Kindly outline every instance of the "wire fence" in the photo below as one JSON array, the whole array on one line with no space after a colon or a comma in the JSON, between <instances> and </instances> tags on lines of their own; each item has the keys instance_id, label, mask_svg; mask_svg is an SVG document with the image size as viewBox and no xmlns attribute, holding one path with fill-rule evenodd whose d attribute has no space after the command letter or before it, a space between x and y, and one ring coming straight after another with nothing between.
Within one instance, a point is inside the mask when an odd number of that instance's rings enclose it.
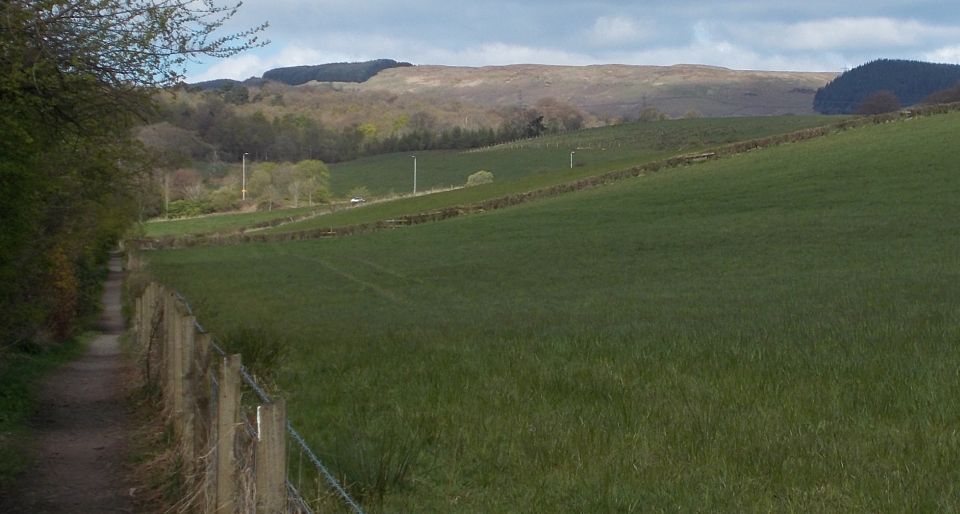
<instances>
[{"instance_id":1,"label":"wire fence","mask_svg":"<svg viewBox=\"0 0 960 514\"><path fill-rule=\"evenodd\" d=\"M246 366L240 365L239 356L230 356L224 348L198 321L193 308L183 295L152 283L135 302L135 327L142 350L145 378L161 391L166 416L173 421L179 449L184 461L191 463L189 473L201 478L190 496L193 502L203 502L205 512L253 512L285 509L288 513L311 514L320 509L364 514L364 510L320 459L304 438L286 418L285 402L271 397ZM265 408L278 406L281 418L275 429L267 429L267 438L276 437L276 432L285 432L277 457L265 455L263 416L269 418ZM264 482L261 476L268 467L274 471L269 475L282 475L277 483L284 506L264 509L261 499L272 482ZM226 390L243 386L253 395L236 394L236 414L224 414ZM230 430L229 446L220 441L221 418ZM227 474L236 484L227 488L221 467L226 463L232 471ZM232 357L236 358L236 378L231 379L226 370ZM218 361L222 363L218 373L214 372Z\"/></svg>"}]
</instances>

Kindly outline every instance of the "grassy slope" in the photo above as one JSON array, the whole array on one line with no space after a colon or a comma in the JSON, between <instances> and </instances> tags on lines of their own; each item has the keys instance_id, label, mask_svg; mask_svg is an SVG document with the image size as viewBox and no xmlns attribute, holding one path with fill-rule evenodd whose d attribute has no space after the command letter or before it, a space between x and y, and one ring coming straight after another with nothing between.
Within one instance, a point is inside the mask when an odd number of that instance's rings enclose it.
<instances>
[{"instance_id":1,"label":"grassy slope","mask_svg":"<svg viewBox=\"0 0 960 514\"><path fill-rule=\"evenodd\" d=\"M418 185L421 189L462 185L470 174L482 168L494 173L495 183L487 185L395 200L338 212L334 214L274 228L269 232L292 232L317 228L339 227L382 220L475 202L564 183L689 151L823 125L839 119L819 116L785 116L781 117L701 119L629 124L549 137L523 143L523 149L515 145L502 145L486 151L473 153L451 152L422 152L418 154ZM334 166L331 173L334 190L342 192L363 184L374 192L398 191L412 186L412 160L408 153L372 157ZM575 150L575 168L569 169L569 152Z\"/></svg>"},{"instance_id":2,"label":"grassy slope","mask_svg":"<svg viewBox=\"0 0 960 514\"><path fill-rule=\"evenodd\" d=\"M418 188L424 190L438 187L463 186L470 174L482 169L491 171L499 182L541 173L568 169L570 150L576 151L575 163L582 167L614 166L682 150L743 140L823 125L838 119L824 116L780 116L771 117L676 120L653 123L632 123L541 138L522 142L522 149L515 145L502 145L486 151L468 153L456 151L410 152L369 157L331 166L332 188L336 194L345 195L352 187L365 186L373 193L408 192L412 189L412 154L418 154Z\"/></svg>"},{"instance_id":3,"label":"grassy slope","mask_svg":"<svg viewBox=\"0 0 960 514\"><path fill-rule=\"evenodd\" d=\"M179 236L198 234L235 232L262 223L289 217L303 216L317 209L317 207L302 207L297 208L241 213L234 213L214 215L185 219L165 220L156 220L143 224L144 236L152 238L156 237Z\"/></svg>"},{"instance_id":4,"label":"grassy slope","mask_svg":"<svg viewBox=\"0 0 960 514\"><path fill-rule=\"evenodd\" d=\"M471 512L814 511L857 512L952 511L960 509L960 436L957 432L960 353L960 242L956 134L960 116L946 115L869 127L646 177L508 210L395 231L332 240L152 253L156 275L205 305L205 324L218 329L261 320L290 336L291 351L280 375L294 418L332 466L351 480L373 511ZM371 491L387 490L381 505Z\"/></svg>"},{"instance_id":5,"label":"grassy slope","mask_svg":"<svg viewBox=\"0 0 960 514\"><path fill-rule=\"evenodd\" d=\"M495 184L469 190L445 192L351 209L310 222L295 223L276 228L272 232L286 232L321 227L337 227L380 220L468 203L565 182L657 159L690 149L782 133L825 124L841 118L817 116L783 116L751 118L680 120L658 123L628 124L548 137L521 143L525 146L505 145L481 152L434 151L418 152L418 186L420 190L463 185L470 174L480 169L494 171L496 180ZM412 189L412 160L408 152L371 157L332 166L331 186L336 196L346 196L354 187L363 186L378 195ZM310 208L217 215L188 219L150 222L144 225L144 235L150 238L234 232L268 221L307 213ZM570 149L577 151L575 169L568 169Z\"/></svg>"}]
</instances>

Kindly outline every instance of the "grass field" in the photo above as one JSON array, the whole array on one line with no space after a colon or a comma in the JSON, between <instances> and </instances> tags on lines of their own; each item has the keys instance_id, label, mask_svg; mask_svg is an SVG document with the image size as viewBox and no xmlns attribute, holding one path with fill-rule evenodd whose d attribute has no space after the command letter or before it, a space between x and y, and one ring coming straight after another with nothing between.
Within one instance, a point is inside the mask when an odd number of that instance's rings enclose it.
<instances>
[{"instance_id":1,"label":"grass field","mask_svg":"<svg viewBox=\"0 0 960 514\"><path fill-rule=\"evenodd\" d=\"M576 167L610 169L682 151L788 132L830 123L840 118L821 116L778 116L772 117L685 119L648 123L632 123L551 136L493 147L480 152L445 151L407 152L370 157L333 165L331 169L331 186L335 195L344 196L354 187L363 186L376 196L391 193L407 193L412 191L413 153L418 156L418 190L464 185L469 175L480 170L492 171L496 181L509 181L517 178L569 169L570 151L575 151L574 162Z\"/></svg>"},{"instance_id":2,"label":"grass field","mask_svg":"<svg viewBox=\"0 0 960 514\"><path fill-rule=\"evenodd\" d=\"M463 205L565 183L667 157L723 144L774 135L822 125L842 119L838 117L808 116L783 116L729 119L700 119L628 124L547 137L518 144L501 145L481 152L422 152L418 159L418 182L421 187L442 187L463 185L468 175L480 169L491 171L496 177L494 183L367 205L362 208L341 210L331 215L279 226L268 231L274 233L341 227L396 218L400 216L432 211L456 205ZM332 181L342 189L363 184L375 191L382 191L395 182L412 181L412 159L405 153L379 156L337 165L332 170ZM576 151L573 169L569 167L569 151Z\"/></svg>"},{"instance_id":3,"label":"grass field","mask_svg":"<svg viewBox=\"0 0 960 514\"><path fill-rule=\"evenodd\" d=\"M249 228L255 225L284 218L304 216L323 207L301 207L297 208L240 213L228 213L183 219L165 220L154 220L143 224L144 236L149 237L157 237L180 236L215 233L227 233Z\"/></svg>"},{"instance_id":4,"label":"grass field","mask_svg":"<svg viewBox=\"0 0 960 514\"><path fill-rule=\"evenodd\" d=\"M463 186L469 174L482 169L495 172L495 183L466 190L447 191L367 205L362 209L334 208L334 215L275 228L270 232L289 232L319 228L339 227L381 220L479 201L562 183L709 146L784 133L835 122L843 117L807 116L781 116L728 119L701 119L627 124L545 137L472 152L448 151L418 151L418 192ZM363 186L377 196L412 192L412 160L409 152L371 157L332 166L331 185L335 195L343 197L356 187ZM226 214L179 220L153 221L144 225L144 235L149 238L235 232L269 221L309 213L310 208L263 212ZM569 168L570 150L576 151L574 169Z\"/></svg>"},{"instance_id":5,"label":"grass field","mask_svg":"<svg viewBox=\"0 0 960 514\"><path fill-rule=\"evenodd\" d=\"M275 378L289 400L292 420L372 512L955 512L960 510L960 307L960 148L955 143L960 114L876 125L657 174L518 207L394 231L330 240L169 251L148 254L154 274L196 302L204 324L222 335L245 324L262 326L284 338L289 348Z\"/></svg>"}]
</instances>

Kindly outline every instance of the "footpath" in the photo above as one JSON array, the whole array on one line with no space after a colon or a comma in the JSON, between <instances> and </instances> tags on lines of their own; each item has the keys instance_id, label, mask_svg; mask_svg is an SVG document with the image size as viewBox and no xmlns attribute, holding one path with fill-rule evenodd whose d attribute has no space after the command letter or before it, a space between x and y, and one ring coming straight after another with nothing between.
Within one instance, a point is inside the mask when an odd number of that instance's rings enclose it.
<instances>
[{"instance_id":1,"label":"footpath","mask_svg":"<svg viewBox=\"0 0 960 514\"><path fill-rule=\"evenodd\" d=\"M112 256L103 297L103 312L97 326L100 333L89 345L83 357L62 367L47 379L40 392L40 402L31 427L33 443L29 450L30 466L13 492L16 497L0 501L0 511L7 513L59 514L64 513L133 513L130 495L125 484L124 461L126 436L130 421L127 410L124 360L120 350L119 338L124 329L121 307L122 270L120 256Z\"/></svg>"}]
</instances>

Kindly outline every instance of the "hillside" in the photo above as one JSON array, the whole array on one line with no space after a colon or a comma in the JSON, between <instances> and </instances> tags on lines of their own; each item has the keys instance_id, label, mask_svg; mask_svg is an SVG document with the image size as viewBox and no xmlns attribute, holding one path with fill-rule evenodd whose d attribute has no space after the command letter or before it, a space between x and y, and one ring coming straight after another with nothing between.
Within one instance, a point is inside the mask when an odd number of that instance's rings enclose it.
<instances>
[{"instance_id":1,"label":"hillside","mask_svg":"<svg viewBox=\"0 0 960 514\"><path fill-rule=\"evenodd\" d=\"M272 69L264 73L262 78L290 85L300 85L311 81L332 82L353 82L362 83L384 70L397 67L410 67L411 63L403 63L388 59L380 59L371 61L348 63L333 63L329 64L287 67Z\"/></svg>"},{"instance_id":2,"label":"hillside","mask_svg":"<svg viewBox=\"0 0 960 514\"><path fill-rule=\"evenodd\" d=\"M960 417L958 279L960 177L955 173L960 147L953 145L960 115L951 114L869 126L647 176L523 206L416 227L340 239L157 252L149 255L151 270L209 312L199 316L217 334L251 322L275 332L288 348L275 373L293 421L371 513L408 511L478 513L536 512L931 512L960 510L954 485L960 476L960 444L952 421Z\"/></svg>"},{"instance_id":3,"label":"hillside","mask_svg":"<svg viewBox=\"0 0 960 514\"><path fill-rule=\"evenodd\" d=\"M578 66L517 65L474 68L421 65L412 67L385 70L364 83L350 88L361 91L385 91L395 94L423 94L441 101L456 101L490 106L531 105L544 98L551 98L570 103L598 117L635 116L644 108L651 107L677 118L692 110L709 117L813 113L812 102L816 90L835 77L835 73L739 71L716 67L695 65L651 66L610 65Z\"/></svg>"},{"instance_id":4,"label":"hillside","mask_svg":"<svg viewBox=\"0 0 960 514\"><path fill-rule=\"evenodd\" d=\"M899 100L901 105L906 106L914 105L933 93L951 88L960 82L960 65L941 64L915 61L882 59L867 63L845 72L838 76L816 93L813 105L817 112L825 114L853 114L860 104L872 93L879 91L891 91Z\"/></svg>"}]
</instances>

